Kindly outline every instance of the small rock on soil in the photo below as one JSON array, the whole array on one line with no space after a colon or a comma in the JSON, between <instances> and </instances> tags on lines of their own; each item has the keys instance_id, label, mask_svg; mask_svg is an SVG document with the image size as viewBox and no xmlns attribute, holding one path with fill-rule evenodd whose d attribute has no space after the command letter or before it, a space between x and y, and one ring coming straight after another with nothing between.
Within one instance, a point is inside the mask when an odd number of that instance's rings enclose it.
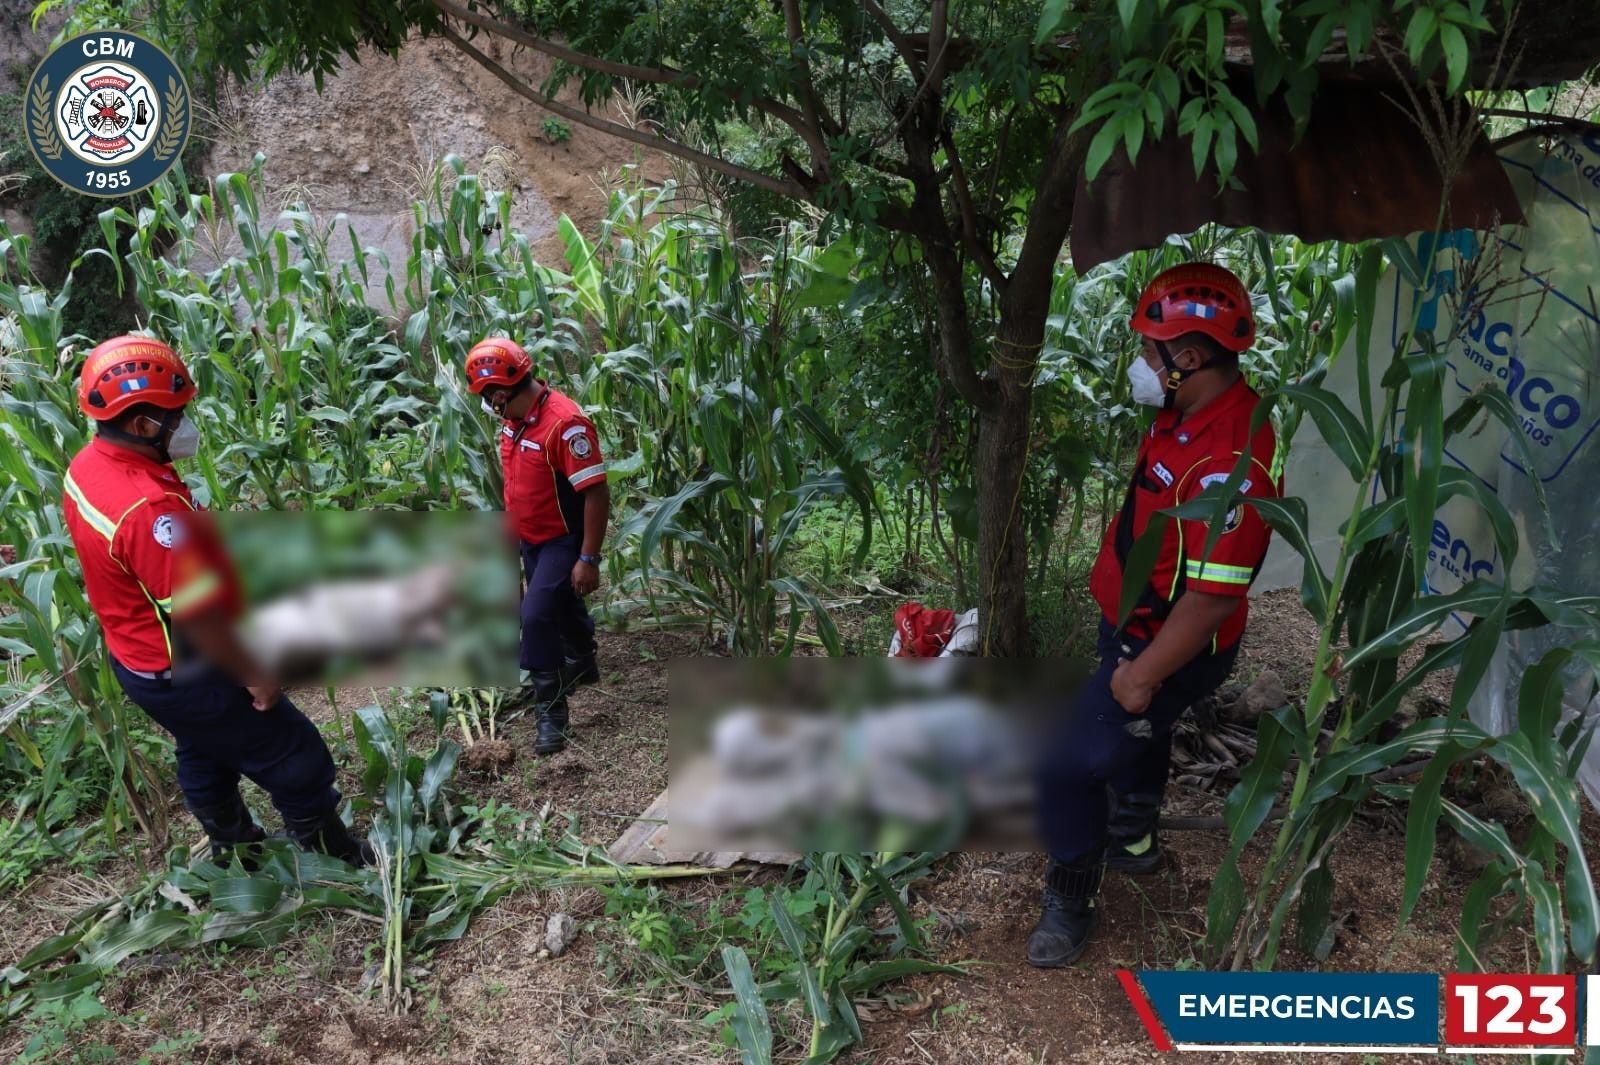
<instances>
[{"instance_id":1,"label":"small rock on soil","mask_svg":"<svg viewBox=\"0 0 1600 1065\"><path fill-rule=\"evenodd\" d=\"M565 952L577 935L577 927L573 918L566 913L557 913L550 916L547 921L545 939L545 945L552 957L558 957Z\"/></svg>"}]
</instances>

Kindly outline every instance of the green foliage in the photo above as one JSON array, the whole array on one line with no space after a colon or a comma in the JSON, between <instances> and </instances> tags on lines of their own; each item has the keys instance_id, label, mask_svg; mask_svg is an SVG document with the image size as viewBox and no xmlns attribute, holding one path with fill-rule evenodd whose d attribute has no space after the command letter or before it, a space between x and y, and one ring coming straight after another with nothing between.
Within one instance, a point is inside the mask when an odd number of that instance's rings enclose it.
<instances>
[{"instance_id":1,"label":"green foliage","mask_svg":"<svg viewBox=\"0 0 1600 1065\"><path fill-rule=\"evenodd\" d=\"M64 346L63 313L71 294L71 282L53 295L41 286L28 266L29 238L12 236L0 226L0 326L5 338L4 389L0 393L0 467L8 477L0 493L0 541L17 546L17 563L0 566L0 649L8 658L1 726L15 743L36 720L39 696L60 684L76 706L52 743L49 763L41 755L41 737L30 738L23 750L41 773L37 803L46 808L65 783L77 744L93 744L114 783L101 826L110 842L135 822L157 842L165 836L161 782L144 750L127 739L140 734L100 645L100 634L83 590L60 510L66 464L87 439L71 383L56 376L58 353Z\"/></svg>"},{"instance_id":2,"label":"green foliage","mask_svg":"<svg viewBox=\"0 0 1600 1065\"><path fill-rule=\"evenodd\" d=\"M565 122L558 118L552 116L544 119L541 125L541 131L546 141L553 144L570 140L572 133L571 127Z\"/></svg>"},{"instance_id":3,"label":"green foliage","mask_svg":"<svg viewBox=\"0 0 1600 1065\"><path fill-rule=\"evenodd\" d=\"M656 888L624 883L601 889L606 898L604 916L617 920L631 952L641 950L656 961L643 967L644 985L729 978L735 999L705 1016L704 1023L720 1030L726 1043L738 1046L745 1061L770 1061L790 1047L804 1049L810 1062L828 1062L863 1038L851 1002L891 980L923 972L964 972L962 967L928 962L928 930L934 918L912 919L906 904L907 886L925 875L938 855L881 853L876 855L810 854L782 888L751 887L730 899L736 908L724 914L720 899L708 907L677 902ZM791 1004L801 1006L806 1027L796 1030L789 1023Z\"/></svg>"},{"instance_id":4,"label":"green foliage","mask_svg":"<svg viewBox=\"0 0 1600 1065\"><path fill-rule=\"evenodd\" d=\"M47 690L31 701L19 703L14 685L0 685L0 700L17 708L0 711L0 719L11 718L5 730L7 744L0 751L0 793L6 796L7 806L0 818L0 891L19 891L46 863L61 862L71 869L90 869L112 853L96 833L98 814L112 799L109 766L87 739L88 715L65 691ZM153 735L141 727L126 740L146 757L154 756Z\"/></svg>"},{"instance_id":5,"label":"green foliage","mask_svg":"<svg viewBox=\"0 0 1600 1065\"><path fill-rule=\"evenodd\" d=\"M71 997L41 1002L28 1015L26 1027L33 1032L21 1052L14 1060L15 1065L26 1065L47 1060L67 1060L77 1063L116 1061L117 1051L111 1046L84 1040L88 1031L114 1018L89 991L85 990Z\"/></svg>"},{"instance_id":6,"label":"green foliage","mask_svg":"<svg viewBox=\"0 0 1600 1065\"><path fill-rule=\"evenodd\" d=\"M1230 79L1225 39L1230 22L1243 21L1248 31L1254 94L1258 102L1280 92L1298 129L1308 121L1318 78L1317 62L1340 32L1352 65L1368 51L1380 30L1403 36L1406 58L1421 78L1432 78L1443 66L1446 92L1454 95L1463 87L1473 46L1496 29L1485 16L1491 0L1457 0L1413 5L1412 0L1345 0L1335 3L1242 3L1237 0L1118 0L1114 19L1106 6L1084 10L1047 0L1034 39L1041 44L1059 34L1076 33L1106 45L1116 73L1085 100L1074 129L1097 126L1086 156L1086 175L1092 180L1120 145L1135 162L1143 143L1160 138L1171 123L1190 142L1196 178L1211 170L1222 185L1232 177L1242 144L1256 151L1259 135L1242 85ZM1502 0L1501 14L1510 13L1512 0Z\"/></svg>"},{"instance_id":7,"label":"green foliage","mask_svg":"<svg viewBox=\"0 0 1600 1065\"><path fill-rule=\"evenodd\" d=\"M324 908L347 909L381 918L382 926L381 985L386 1002L399 1009L407 999L404 959L414 952L461 937L474 914L511 892L557 883L606 883L621 880L705 875L716 871L687 867L623 867L607 861L602 852L540 818L509 818L502 810L459 804L449 789L459 749L453 741L440 739L426 756L412 753L395 721L378 706L368 706L355 713L357 747L363 762L363 796L353 804L356 811L373 811L372 841L381 856L377 868L356 869L332 857L306 852L279 838L259 845L248 871L237 853L224 864L191 859L183 847L169 853L164 868L116 896L94 902L74 915L62 933L37 944L0 975L0 1016L14 1017L35 1006L70 998L92 988L126 959L144 951L226 944L260 947L283 941L308 914Z\"/></svg>"},{"instance_id":8,"label":"green foliage","mask_svg":"<svg viewBox=\"0 0 1600 1065\"><path fill-rule=\"evenodd\" d=\"M1304 558L1304 601L1321 628L1307 699L1262 719L1256 755L1227 802L1231 847L1216 875L1209 902L1206 948L1210 961L1272 968L1291 917L1295 915L1299 946L1319 958L1326 957L1333 876L1330 854L1359 804L1377 792L1410 799L1402 924L1420 896L1441 814L1466 838L1496 857L1470 894L1459 931L1466 966L1490 900L1508 890L1532 911L1542 970L1562 972L1569 949L1581 962L1594 962L1600 909L1592 870L1575 826L1579 799L1575 776L1589 740L1579 719L1556 736L1566 667L1579 663L1600 678L1600 598L1537 587L1521 592L1478 580L1449 595L1428 594L1419 579L1436 509L1449 496L1467 491L1489 513L1499 555L1509 566L1520 548L1515 526L1498 499L1443 463L1439 354L1431 337L1416 335L1413 321L1385 369L1369 365L1369 345L1357 345L1359 381L1380 380L1382 411L1364 401L1359 415L1308 376L1269 395L1308 414L1357 487L1331 574L1323 570L1310 546L1303 500L1255 501L1264 518ZM1569 626L1574 638L1527 672L1519 699L1517 732L1494 738L1466 718L1467 707L1503 631L1545 624ZM1452 764L1483 753L1509 769L1536 814L1536 825L1522 846L1442 800L1439 789ZM1407 692L1439 668L1458 667L1450 711L1443 719L1424 719L1394 735L1385 729ZM1238 858L1262 827L1293 756L1293 786L1254 890L1247 892ZM1228 483L1167 514L1211 521L1213 541L1241 478L1238 470ZM1402 674L1400 657L1426 640L1456 611L1474 618L1464 635L1431 649ZM1376 787L1369 777L1419 753L1434 759L1417 785ZM1379 275L1377 247L1361 253L1353 305L1372 308ZM1507 403L1481 399L1476 406L1503 421L1515 439L1519 426ZM1405 263L1408 249L1396 242L1385 246L1390 258Z\"/></svg>"},{"instance_id":9,"label":"green foliage","mask_svg":"<svg viewBox=\"0 0 1600 1065\"><path fill-rule=\"evenodd\" d=\"M591 245L575 232L566 233L568 265L579 300L595 319L606 347L583 376L589 394L610 413L625 452L637 448L637 458L616 472L644 471L649 476L642 503L618 528L618 542L635 567L620 573L618 609L647 608L658 624L708 624L738 654L769 654L780 631L783 653L793 647L803 618L810 618L823 645L836 654L841 646L819 589L794 572L788 561L811 508L829 498L848 498L861 516L854 559L858 564L870 547L874 489L865 466L838 433L838 414L813 405L826 390L832 364L816 308L841 284L847 289L854 256L822 250L796 225L771 242L732 243L715 215L699 212L671 213L672 188L615 193L600 244Z\"/></svg>"}]
</instances>

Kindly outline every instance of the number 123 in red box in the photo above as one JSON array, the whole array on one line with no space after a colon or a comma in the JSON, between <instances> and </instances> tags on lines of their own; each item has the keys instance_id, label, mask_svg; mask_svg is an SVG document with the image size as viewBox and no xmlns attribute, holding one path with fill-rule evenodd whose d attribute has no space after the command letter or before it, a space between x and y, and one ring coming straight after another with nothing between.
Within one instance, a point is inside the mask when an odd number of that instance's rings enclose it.
<instances>
[{"instance_id":1,"label":"number 123 in red box","mask_svg":"<svg viewBox=\"0 0 1600 1065\"><path fill-rule=\"evenodd\" d=\"M1576 1040L1577 1008L1576 978L1571 975L1490 974L1447 974L1446 979L1446 1041L1453 1046L1572 1046Z\"/></svg>"}]
</instances>

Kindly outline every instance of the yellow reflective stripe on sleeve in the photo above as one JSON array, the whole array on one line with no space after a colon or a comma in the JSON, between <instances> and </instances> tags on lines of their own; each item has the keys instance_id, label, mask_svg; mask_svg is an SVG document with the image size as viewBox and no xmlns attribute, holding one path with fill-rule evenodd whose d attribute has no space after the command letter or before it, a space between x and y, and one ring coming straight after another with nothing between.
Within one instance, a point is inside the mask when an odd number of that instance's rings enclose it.
<instances>
[{"instance_id":1,"label":"yellow reflective stripe on sleeve","mask_svg":"<svg viewBox=\"0 0 1600 1065\"><path fill-rule=\"evenodd\" d=\"M89 502L79 486L75 482L69 473L64 480L67 493L77 506L80 513L92 528L110 541L114 539L117 525L109 519Z\"/></svg>"},{"instance_id":2,"label":"yellow reflective stripe on sleeve","mask_svg":"<svg viewBox=\"0 0 1600 1065\"><path fill-rule=\"evenodd\" d=\"M1193 560L1187 560L1184 574L1190 580L1206 580L1218 583L1238 584L1249 585L1253 575L1253 568L1210 562L1203 563Z\"/></svg>"},{"instance_id":3,"label":"yellow reflective stripe on sleeve","mask_svg":"<svg viewBox=\"0 0 1600 1065\"><path fill-rule=\"evenodd\" d=\"M203 601L217 590L221 584L219 576L213 571L207 571L188 582L181 589L176 589L168 602L168 609L172 612L182 612L197 603Z\"/></svg>"},{"instance_id":4,"label":"yellow reflective stripe on sleeve","mask_svg":"<svg viewBox=\"0 0 1600 1065\"><path fill-rule=\"evenodd\" d=\"M606 464L602 462L571 474L568 482L574 485L602 474L606 473Z\"/></svg>"}]
</instances>

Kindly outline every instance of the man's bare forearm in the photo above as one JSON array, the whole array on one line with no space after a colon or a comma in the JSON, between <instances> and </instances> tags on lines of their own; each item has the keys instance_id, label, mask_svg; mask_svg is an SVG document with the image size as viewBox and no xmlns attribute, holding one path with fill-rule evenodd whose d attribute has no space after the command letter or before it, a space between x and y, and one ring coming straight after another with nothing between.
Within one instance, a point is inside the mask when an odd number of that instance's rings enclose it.
<instances>
[{"instance_id":1,"label":"man's bare forearm","mask_svg":"<svg viewBox=\"0 0 1600 1065\"><path fill-rule=\"evenodd\" d=\"M584 532L581 549L583 554L596 555L600 553L609 522L611 499L608 483L603 481L582 491L584 511Z\"/></svg>"},{"instance_id":2,"label":"man's bare forearm","mask_svg":"<svg viewBox=\"0 0 1600 1065\"><path fill-rule=\"evenodd\" d=\"M1220 627L1239 606L1240 600L1236 597L1189 591L1178 599L1153 641L1132 663L1138 678L1146 683L1159 684L1200 653L1211 641Z\"/></svg>"}]
</instances>

